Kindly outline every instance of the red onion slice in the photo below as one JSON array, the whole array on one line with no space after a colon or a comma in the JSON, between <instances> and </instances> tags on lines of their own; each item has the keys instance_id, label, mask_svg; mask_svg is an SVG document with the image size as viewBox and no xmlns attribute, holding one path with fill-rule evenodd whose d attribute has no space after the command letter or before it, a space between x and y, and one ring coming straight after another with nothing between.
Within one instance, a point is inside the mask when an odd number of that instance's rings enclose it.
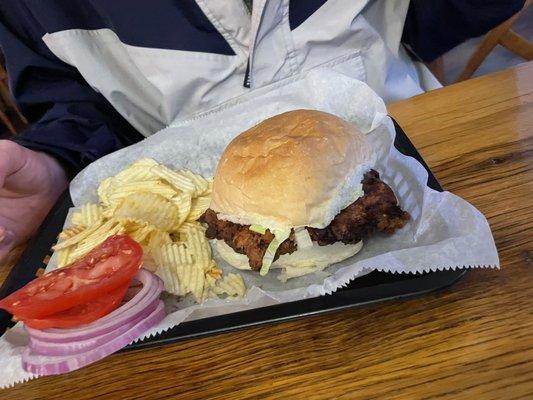
<instances>
[{"instance_id":1,"label":"red onion slice","mask_svg":"<svg viewBox=\"0 0 533 400\"><path fill-rule=\"evenodd\" d=\"M44 341L34 337L30 337L29 346L31 350L34 354L54 356L58 356L75 355L95 348L108 342L117 336L126 332L152 313L156 309L159 304L160 300L156 298L151 304L147 306L144 312L140 313L129 321L125 321L123 325L119 326L114 330L101 335L92 337L87 339L69 342L54 342Z\"/></svg>"},{"instance_id":2,"label":"red onion slice","mask_svg":"<svg viewBox=\"0 0 533 400\"><path fill-rule=\"evenodd\" d=\"M136 277L136 279L142 282L144 286L130 301L106 316L94 322L83 327L72 329L56 329L38 330L25 326L26 331L28 332L31 338L38 339L44 342L67 343L85 340L106 334L115 330L122 325L136 318L140 315L147 315L147 308L154 300L158 298L163 288L163 282L156 276L147 271L141 269Z\"/></svg>"},{"instance_id":3,"label":"red onion slice","mask_svg":"<svg viewBox=\"0 0 533 400\"><path fill-rule=\"evenodd\" d=\"M113 339L98 347L76 355L66 355L54 356L40 355L33 353L29 347L24 350L22 357L23 369L28 372L40 375L52 375L66 373L72 371L99 360L117 351L137 339L150 328L162 320L165 316L163 301L159 301L157 308L146 318L135 325L125 332L117 336Z\"/></svg>"}]
</instances>

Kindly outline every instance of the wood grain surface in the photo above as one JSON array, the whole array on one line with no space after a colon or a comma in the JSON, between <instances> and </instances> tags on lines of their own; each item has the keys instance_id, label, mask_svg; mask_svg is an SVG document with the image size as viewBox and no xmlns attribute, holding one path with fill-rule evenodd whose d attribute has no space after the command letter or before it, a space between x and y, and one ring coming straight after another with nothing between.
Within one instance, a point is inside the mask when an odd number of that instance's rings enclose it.
<instances>
[{"instance_id":1,"label":"wood grain surface","mask_svg":"<svg viewBox=\"0 0 533 400\"><path fill-rule=\"evenodd\" d=\"M515 68L458 84L391 105L389 111L405 130L444 186L472 203L489 218L500 255L502 270L474 270L450 289L408 301L391 302L232 333L183 342L163 347L118 354L81 370L63 376L42 378L0 392L3 400L40 399L236 399L247 398L272 399L533 399L533 279L532 254L533 224L533 62Z\"/></svg>"}]
</instances>

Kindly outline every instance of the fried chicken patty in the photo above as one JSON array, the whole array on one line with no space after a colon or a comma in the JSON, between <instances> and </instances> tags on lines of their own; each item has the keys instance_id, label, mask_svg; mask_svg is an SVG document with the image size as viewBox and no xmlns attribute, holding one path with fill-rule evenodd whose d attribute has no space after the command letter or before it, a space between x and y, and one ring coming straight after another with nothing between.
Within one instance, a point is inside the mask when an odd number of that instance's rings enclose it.
<instances>
[{"instance_id":1,"label":"fried chicken patty","mask_svg":"<svg viewBox=\"0 0 533 400\"><path fill-rule=\"evenodd\" d=\"M322 229L306 227L312 240L322 246L340 242L347 244L354 244L376 232L391 234L405 225L410 218L409 214L401 209L391 188L380 179L377 171L371 170L364 175L363 184L364 195L338 213L328 226ZM268 246L275 236L267 229L265 234L256 233L249 229L250 225L242 225L218 219L217 214L209 208L199 220L207 224L206 236L210 239L224 240L235 252L248 255L250 267L254 270L260 270L265 252ZM289 254L297 250L297 246L294 235L292 230L289 238L285 240L277 250L274 260L283 254Z\"/></svg>"}]
</instances>

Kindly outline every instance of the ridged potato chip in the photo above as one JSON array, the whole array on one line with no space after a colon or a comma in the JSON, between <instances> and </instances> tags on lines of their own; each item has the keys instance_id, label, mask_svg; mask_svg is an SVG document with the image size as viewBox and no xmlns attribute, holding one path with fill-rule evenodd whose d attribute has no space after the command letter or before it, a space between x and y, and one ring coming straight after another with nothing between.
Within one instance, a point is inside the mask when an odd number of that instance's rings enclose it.
<instances>
[{"instance_id":1,"label":"ridged potato chip","mask_svg":"<svg viewBox=\"0 0 533 400\"><path fill-rule=\"evenodd\" d=\"M51 248L55 251L63 249L69 247L78 243L85 239L95 231L102 225L103 221L98 221L100 222L94 224L90 227L79 232L59 242ZM68 236L68 232L69 227L66 231ZM64 233L62 232L59 236L60 236Z\"/></svg>"},{"instance_id":2,"label":"ridged potato chip","mask_svg":"<svg viewBox=\"0 0 533 400\"><path fill-rule=\"evenodd\" d=\"M192 256L195 264L196 264L201 268L203 272L207 272L211 267L211 248L208 241L205 236L205 229L194 226L187 226L186 237L186 245L188 250Z\"/></svg>"},{"instance_id":3,"label":"ridged potato chip","mask_svg":"<svg viewBox=\"0 0 533 400\"><path fill-rule=\"evenodd\" d=\"M84 225L82 215L80 211L73 213L70 222L76 227L84 227L87 225Z\"/></svg>"},{"instance_id":4,"label":"ridged potato chip","mask_svg":"<svg viewBox=\"0 0 533 400\"><path fill-rule=\"evenodd\" d=\"M168 185L158 180L130 182L115 186L112 192L108 196L109 205L116 203L123 198L135 193L148 192L146 193L158 194L167 199L172 198L176 193L174 189Z\"/></svg>"},{"instance_id":5,"label":"ridged potato chip","mask_svg":"<svg viewBox=\"0 0 533 400\"><path fill-rule=\"evenodd\" d=\"M148 169L154 166L159 165L159 163L153 159L149 158L143 158L136 161L129 165L126 169L133 168L144 167ZM121 175L119 173L117 176Z\"/></svg>"},{"instance_id":6,"label":"ridged potato chip","mask_svg":"<svg viewBox=\"0 0 533 400\"><path fill-rule=\"evenodd\" d=\"M204 178L200 175L194 173L188 170L179 170L175 173L185 178L190 180L194 186L193 197L201 196L206 193L209 188L209 182Z\"/></svg>"},{"instance_id":7,"label":"ridged potato chip","mask_svg":"<svg viewBox=\"0 0 533 400\"><path fill-rule=\"evenodd\" d=\"M180 216L178 207L172 202L160 195L148 192L142 192L140 193L134 193L124 197L117 207L114 213L115 217L132 218L144 221L161 229L167 231L173 230L178 224Z\"/></svg>"},{"instance_id":8,"label":"ridged potato chip","mask_svg":"<svg viewBox=\"0 0 533 400\"><path fill-rule=\"evenodd\" d=\"M145 158L137 161L132 164L125 169L118 173L114 178L115 181L128 182L136 182L140 181L153 180L158 178L151 170L151 168L159 164L154 160L149 158Z\"/></svg>"},{"instance_id":9,"label":"ridged potato chip","mask_svg":"<svg viewBox=\"0 0 533 400\"><path fill-rule=\"evenodd\" d=\"M60 240L65 240L73 237L79 234L85 230L87 228L84 226L72 226L74 227L67 228L61 232L58 236L59 241Z\"/></svg>"},{"instance_id":10,"label":"ridged potato chip","mask_svg":"<svg viewBox=\"0 0 533 400\"><path fill-rule=\"evenodd\" d=\"M123 233L124 229L123 225L118 220L112 219L99 226L93 225L98 227L86 237L78 243L76 247L73 249L69 257L72 262L80 258L107 239L110 236Z\"/></svg>"},{"instance_id":11,"label":"ridged potato chip","mask_svg":"<svg viewBox=\"0 0 533 400\"><path fill-rule=\"evenodd\" d=\"M193 267L193 260L183 244L174 244L164 245L153 255L158 265L157 273L161 278L165 284L165 289L171 293L182 296L190 292L190 273Z\"/></svg>"},{"instance_id":12,"label":"ridged potato chip","mask_svg":"<svg viewBox=\"0 0 533 400\"><path fill-rule=\"evenodd\" d=\"M142 246L143 250L143 259L142 266L146 269L154 273L158 270L158 265L155 259L155 255L153 254L152 249L151 249L146 246Z\"/></svg>"},{"instance_id":13,"label":"ridged potato chip","mask_svg":"<svg viewBox=\"0 0 533 400\"><path fill-rule=\"evenodd\" d=\"M191 195L188 193L182 193L172 198L171 201L173 203L177 206L178 210L178 218L177 223L173 230L178 229L188 218L191 211L192 201Z\"/></svg>"},{"instance_id":14,"label":"ridged potato chip","mask_svg":"<svg viewBox=\"0 0 533 400\"><path fill-rule=\"evenodd\" d=\"M147 239L152 232L156 229L157 229L154 225L144 224L146 225L138 226L137 228L124 232L127 234L134 240L140 243L144 244L146 242L147 244Z\"/></svg>"},{"instance_id":15,"label":"ridged potato chip","mask_svg":"<svg viewBox=\"0 0 533 400\"><path fill-rule=\"evenodd\" d=\"M177 231L183 239L181 241L185 241L187 237L187 234L190 229L200 229L205 231L205 229L202 225L202 224L196 221L186 221L181 225Z\"/></svg>"},{"instance_id":16,"label":"ridged potato chip","mask_svg":"<svg viewBox=\"0 0 533 400\"><path fill-rule=\"evenodd\" d=\"M217 281L215 285L212 289L213 292L218 295L222 295L225 294L231 297L243 297L246 292L246 288L242 276L238 274L230 273L222 279Z\"/></svg>"},{"instance_id":17,"label":"ridged potato chip","mask_svg":"<svg viewBox=\"0 0 533 400\"><path fill-rule=\"evenodd\" d=\"M66 266L70 264L70 254L72 250L73 247L71 246L58 251L58 255L57 262L59 268Z\"/></svg>"},{"instance_id":18,"label":"ridged potato chip","mask_svg":"<svg viewBox=\"0 0 533 400\"><path fill-rule=\"evenodd\" d=\"M208 209L211 202L211 197L199 197L192 199L191 208L190 213L187 219L189 221L195 221L199 219L205 212Z\"/></svg>"},{"instance_id":19,"label":"ridged potato chip","mask_svg":"<svg viewBox=\"0 0 533 400\"><path fill-rule=\"evenodd\" d=\"M211 248L205 236L205 228L197 221L210 205L213 179L207 179L191 171L183 170L174 171L152 159L146 158L135 162L115 175L102 181L97 190L100 204L87 203L74 213L71 222L73 226L64 230L59 237L60 242L53 247L57 252L59 266L65 266L79 258L113 234L127 234L140 244L144 250L143 266L159 275L164 282L166 291L179 296L191 295L198 303L208 297L217 297L217 294L233 297L240 295L245 290L237 278L231 276L223 279L223 273L212 258Z\"/></svg>"},{"instance_id":20,"label":"ridged potato chip","mask_svg":"<svg viewBox=\"0 0 533 400\"><path fill-rule=\"evenodd\" d=\"M155 249L167 244L171 244L173 243L171 238L170 237L169 233L158 229L154 229L148 236L147 244L150 248Z\"/></svg>"},{"instance_id":21,"label":"ridged potato chip","mask_svg":"<svg viewBox=\"0 0 533 400\"><path fill-rule=\"evenodd\" d=\"M196 301L200 303L202 300L203 291L205 282L205 275L203 270L200 265L195 263L192 269L193 271L193 282L190 287L191 292Z\"/></svg>"},{"instance_id":22,"label":"ridged potato chip","mask_svg":"<svg viewBox=\"0 0 533 400\"><path fill-rule=\"evenodd\" d=\"M110 204L109 199L109 195L112 191L113 182L113 178L109 176L109 178L104 179L100 184L97 189L97 193L100 201L104 206L106 206Z\"/></svg>"},{"instance_id":23,"label":"ridged potato chip","mask_svg":"<svg viewBox=\"0 0 533 400\"><path fill-rule=\"evenodd\" d=\"M207 195L211 195L213 187L213 181L214 181L213 177L211 177L207 179L208 184L208 188L206 192L204 193L205 197Z\"/></svg>"},{"instance_id":24,"label":"ridged potato chip","mask_svg":"<svg viewBox=\"0 0 533 400\"><path fill-rule=\"evenodd\" d=\"M174 188L181 192L192 193L195 191L195 186L192 180L188 177L175 172L168 168L163 165L155 165L151 170L155 175L164 180L170 185Z\"/></svg>"},{"instance_id":25,"label":"ridged potato chip","mask_svg":"<svg viewBox=\"0 0 533 400\"><path fill-rule=\"evenodd\" d=\"M124 229L124 233L128 234L140 228L147 226L149 224L145 221L140 219L129 217L124 217L114 216L113 218L120 222L123 225Z\"/></svg>"},{"instance_id":26,"label":"ridged potato chip","mask_svg":"<svg viewBox=\"0 0 533 400\"><path fill-rule=\"evenodd\" d=\"M81 206L80 211L73 214L72 219L72 223L77 226L90 226L97 222L98 220L102 219L103 208L93 203L86 203Z\"/></svg>"}]
</instances>

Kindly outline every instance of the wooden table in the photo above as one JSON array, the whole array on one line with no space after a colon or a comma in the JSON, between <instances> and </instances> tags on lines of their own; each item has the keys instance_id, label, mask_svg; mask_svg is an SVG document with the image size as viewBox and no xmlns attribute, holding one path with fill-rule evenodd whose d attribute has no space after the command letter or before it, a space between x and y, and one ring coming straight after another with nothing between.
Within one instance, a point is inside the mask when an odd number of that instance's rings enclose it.
<instances>
[{"instance_id":1,"label":"wooden table","mask_svg":"<svg viewBox=\"0 0 533 400\"><path fill-rule=\"evenodd\" d=\"M249 398L272 399L358 398L395 399L435 398L460 399L533 399L533 268L532 264L533 218L532 156L533 146L533 62L510 70L468 81L391 105L389 111L404 128L444 186L472 203L489 218L501 258L502 270L474 270L458 283L445 291L409 301L384 303L291 322L183 342L169 346L114 355L91 366L64 376L43 378L0 392L1 399L50 399L137 398L226 399Z\"/></svg>"}]
</instances>

